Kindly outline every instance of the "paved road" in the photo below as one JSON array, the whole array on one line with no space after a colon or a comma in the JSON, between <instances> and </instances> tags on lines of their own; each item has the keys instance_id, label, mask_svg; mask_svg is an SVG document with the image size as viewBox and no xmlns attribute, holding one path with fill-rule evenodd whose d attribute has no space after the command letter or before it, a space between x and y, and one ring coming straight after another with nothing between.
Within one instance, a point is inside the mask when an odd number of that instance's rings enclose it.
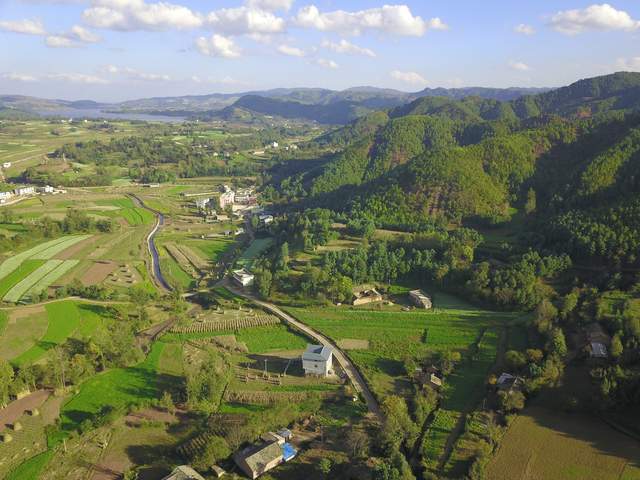
<instances>
[{"instance_id":1,"label":"paved road","mask_svg":"<svg viewBox=\"0 0 640 480\"><path fill-rule=\"evenodd\" d=\"M313 339L323 345L332 347L334 357L348 377L356 390L366 401L369 411L375 415L380 421L383 417L379 406L374 396L360 373L355 366L347 356L332 340L303 323L273 304L259 300L250 294L233 286L227 281L224 285L234 293L249 300L274 314L284 321Z\"/></svg>"}]
</instances>

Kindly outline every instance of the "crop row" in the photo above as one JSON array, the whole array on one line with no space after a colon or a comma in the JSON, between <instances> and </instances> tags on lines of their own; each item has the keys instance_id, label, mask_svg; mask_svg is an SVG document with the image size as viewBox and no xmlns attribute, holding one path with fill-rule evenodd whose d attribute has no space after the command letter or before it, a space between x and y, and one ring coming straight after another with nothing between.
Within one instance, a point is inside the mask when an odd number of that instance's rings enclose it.
<instances>
[{"instance_id":1,"label":"crop row","mask_svg":"<svg viewBox=\"0 0 640 480\"><path fill-rule=\"evenodd\" d=\"M68 237L67 236L65 240L37 253L30 258L48 260L52 258L59 253L76 244L90 237L90 235L77 235L79 236Z\"/></svg>"},{"instance_id":2,"label":"crop row","mask_svg":"<svg viewBox=\"0 0 640 480\"><path fill-rule=\"evenodd\" d=\"M32 272L10 289L2 300L9 302L17 303L27 292L32 293L38 292L46 288L77 264L77 260L49 260Z\"/></svg>"},{"instance_id":3,"label":"crop row","mask_svg":"<svg viewBox=\"0 0 640 480\"><path fill-rule=\"evenodd\" d=\"M191 439L177 449L178 453L182 456L189 459L193 458L196 454L202 451L208 443L212 435L211 433L205 432Z\"/></svg>"},{"instance_id":4,"label":"crop row","mask_svg":"<svg viewBox=\"0 0 640 480\"><path fill-rule=\"evenodd\" d=\"M233 331L246 328L274 325L281 323L277 317L269 315L259 315L254 317L248 317L232 319L226 319L218 321L210 321L192 324L187 326L175 326L170 330L174 333L202 333L220 331Z\"/></svg>"},{"instance_id":5,"label":"crop row","mask_svg":"<svg viewBox=\"0 0 640 480\"><path fill-rule=\"evenodd\" d=\"M231 403L253 404L264 405L274 405L288 403L299 403L305 401L311 394L315 395L319 394L325 396L333 395L333 392L306 392L302 391L294 392L278 392L256 391L236 391L226 390L224 396L224 401Z\"/></svg>"},{"instance_id":6,"label":"crop row","mask_svg":"<svg viewBox=\"0 0 640 480\"><path fill-rule=\"evenodd\" d=\"M4 261L0 266L0 279L4 278L15 270L26 260L53 246L65 241L70 237L62 237L38 245L28 250L13 256Z\"/></svg>"}]
</instances>

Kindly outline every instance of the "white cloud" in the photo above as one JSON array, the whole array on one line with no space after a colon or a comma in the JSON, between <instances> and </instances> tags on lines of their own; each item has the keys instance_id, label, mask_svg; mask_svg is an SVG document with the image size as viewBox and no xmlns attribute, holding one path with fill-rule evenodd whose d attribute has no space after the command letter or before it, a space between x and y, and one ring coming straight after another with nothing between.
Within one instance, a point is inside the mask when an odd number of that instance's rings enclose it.
<instances>
[{"instance_id":1,"label":"white cloud","mask_svg":"<svg viewBox=\"0 0 640 480\"><path fill-rule=\"evenodd\" d=\"M266 11L275 11L280 10L289 11L293 3L293 0L247 0L246 4L250 7L253 8Z\"/></svg>"},{"instance_id":2,"label":"white cloud","mask_svg":"<svg viewBox=\"0 0 640 480\"><path fill-rule=\"evenodd\" d=\"M225 85L232 85L236 87L245 86L249 86L250 83L239 80L229 76L218 78L211 77L205 78L195 75L189 79L193 82L199 84Z\"/></svg>"},{"instance_id":3,"label":"white cloud","mask_svg":"<svg viewBox=\"0 0 640 480\"><path fill-rule=\"evenodd\" d=\"M520 34L529 36L535 34L535 30L533 26L526 24L520 24L513 28L515 32Z\"/></svg>"},{"instance_id":4,"label":"white cloud","mask_svg":"<svg viewBox=\"0 0 640 480\"><path fill-rule=\"evenodd\" d=\"M210 12L207 17L206 21L209 26L220 32L232 35L251 34L271 34L283 32L285 29L285 21L281 18L268 11L242 6L244 7L222 9Z\"/></svg>"},{"instance_id":5,"label":"white cloud","mask_svg":"<svg viewBox=\"0 0 640 480\"><path fill-rule=\"evenodd\" d=\"M617 10L610 5L606 4L595 4L583 9L577 9L562 11L558 12L552 16L549 23L552 28L561 33L569 35L575 35L585 31L594 30L604 31L615 30L631 31L640 28L640 21L635 20L626 12L621 10Z\"/></svg>"},{"instance_id":6,"label":"white cloud","mask_svg":"<svg viewBox=\"0 0 640 480\"><path fill-rule=\"evenodd\" d=\"M106 65L102 70L107 73L114 75L122 75L129 79L133 80L152 81L170 81L171 79L169 75L163 74L158 74L142 72L138 70L128 67L120 67L113 65Z\"/></svg>"},{"instance_id":7,"label":"white cloud","mask_svg":"<svg viewBox=\"0 0 640 480\"><path fill-rule=\"evenodd\" d=\"M241 52L232 39L214 33L210 38L200 37L196 40L196 47L200 53L208 56L230 58L236 58L240 56Z\"/></svg>"},{"instance_id":8,"label":"white cloud","mask_svg":"<svg viewBox=\"0 0 640 480\"><path fill-rule=\"evenodd\" d=\"M200 15L186 7L165 2L153 3L147 3L143 0L94 0L91 8L85 10L82 15L85 22L93 27L123 31L145 30L192 29L202 26L203 21Z\"/></svg>"},{"instance_id":9,"label":"white cloud","mask_svg":"<svg viewBox=\"0 0 640 480\"><path fill-rule=\"evenodd\" d=\"M12 72L8 73L6 73L2 74L2 78L7 80L23 82L34 82L38 80L35 76L28 74L23 74Z\"/></svg>"},{"instance_id":10,"label":"white cloud","mask_svg":"<svg viewBox=\"0 0 640 480\"><path fill-rule=\"evenodd\" d=\"M101 41L101 37L98 35L90 31L83 27L78 25L74 25L71 29L69 36L72 36L78 40L84 43L97 43Z\"/></svg>"},{"instance_id":11,"label":"white cloud","mask_svg":"<svg viewBox=\"0 0 640 480\"><path fill-rule=\"evenodd\" d=\"M300 48L294 47L287 45L280 45L277 49L281 54L289 56L302 57L306 55L304 51Z\"/></svg>"},{"instance_id":12,"label":"white cloud","mask_svg":"<svg viewBox=\"0 0 640 480\"><path fill-rule=\"evenodd\" d=\"M0 29L3 30L14 33L18 33L28 35L46 35L47 33L41 21L40 20L24 19L22 20L9 21L9 20L0 21Z\"/></svg>"},{"instance_id":13,"label":"white cloud","mask_svg":"<svg viewBox=\"0 0 640 480\"><path fill-rule=\"evenodd\" d=\"M304 28L311 28L323 31L334 31L357 36L366 30L371 30L394 35L407 36L422 36L430 29L443 30L449 27L438 18L425 20L418 16L414 16L407 5L385 5L381 7L351 12L340 10L323 13L314 5L302 7L297 13L293 23Z\"/></svg>"},{"instance_id":14,"label":"white cloud","mask_svg":"<svg viewBox=\"0 0 640 480\"><path fill-rule=\"evenodd\" d=\"M617 69L625 71L640 71L640 56L628 58L621 58L617 59L616 66Z\"/></svg>"},{"instance_id":15,"label":"white cloud","mask_svg":"<svg viewBox=\"0 0 640 480\"><path fill-rule=\"evenodd\" d=\"M406 83L413 85L426 86L428 82L423 76L416 72L410 71L403 71L395 70L390 73L392 78L396 80L401 82Z\"/></svg>"},{"instance_id":16,"label":"white cloud","mask_svg":"<svg viewBox=\"0 0 640 480\"><path fill-rule=\"evenodd\" d=\"M320 66L324 68L331 69L337 69L340 67L339 66L335 61L327 59L322 58L318 58L315 63Z\"/></svg>"},{"instance_id":17,"label":"white cloud","mask_svg":"<svg viewBox=\"0 0 640 480\"><path fill-rule=\"evenodd\" d=\"M510 68L514 70L523 72L532 70L531 69L531 67L525 63L520 61L510 61L508 64Z\"/></svg>"},{"instance_id":18,"label":"white cloud","mask_svg":"<svg viewBox=\"0 0 640 480\"><path fill-rule=\"evenodd\" d=\"M73 41L69 38L65 36L61 35L51 35L47 36L45 42L48 47L57 48L73 48L79 45Z\"/></svg>"},{"instance_id":19,"label":"white cloud","mask_svg":"<svg viewBox=\"0 0 640 480\"><path fill-rule=\"evenodd\" d=\"M100 77L85 74L75 73L59 73L55 74L49 74L45 77L50 80L84 84L106 84L110 82Z\"/></svg>"},{"instance_id":20,"label":"white cloud","mask_svg":"<svg viewBox=\"0 0 640 480\"><path fill-rule=\"evenodd\" d=\"M356 55L360 55L372 57L376 57L376 54L372 50L358 46L344 39L337 43L325 40L321 44L322 47L333 51L337 53L346 54Z\"/></svg>"}]
</instances>

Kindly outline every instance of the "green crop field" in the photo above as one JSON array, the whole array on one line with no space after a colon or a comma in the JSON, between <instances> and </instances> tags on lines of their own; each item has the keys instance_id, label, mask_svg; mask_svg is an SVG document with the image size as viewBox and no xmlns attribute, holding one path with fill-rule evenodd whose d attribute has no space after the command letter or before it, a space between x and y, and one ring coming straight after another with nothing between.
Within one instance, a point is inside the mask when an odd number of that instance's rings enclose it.
<instances>
[{"instance_id":1,"label":"green crop field","mask_svg":"<svg viewBox=\"0 0 640 480\"><path fill-rule=\"evenodd\" d=\"M32 298L36 295L45 290L79 263L79 260L63 260L61 264L54 270L44 276L27 291L25 295Z\"/></svg>"},{"instance_id":2,"label":"green crop field","mask_svg":"<svg viewBox=\"0 0 640 480\"><path fill-rule=\"evenodd\" d=\"M233 334L238 342L243 342L247 345L249 352L258 354L278 350L291 350L304 349L310 341L304 337L294 332L284 325L272 325L268 326L252 327L235 331L221 331L206 333L174 334L174 333L166 335L163 339L170 340L181 340L210 338L216 336Z\"/></svg>"},{"instance_id":3,"label":"green crop field","mask_svg":"<svg viewBox=\"0 0 640 480\"><path fill-rule=\"evenodd\" d=\"M37 310L29 310L28 314L12 321L8 321L0 338L0 358L10 361L23 353L36 344L45 333L48 325L47 315L45 311ZM13 312L8 315L10 319L14 316Z\"/></svg>"},{"instance_id":4,"label":"green crop field","mask_svg":"<svg viewBox=\"0 0 640 480\"><path fill-rule=\"evenodd\" d=\"M159 398L162 393L176 379L169 375L158 373L159 362L166 344L161 341L153 344L151 351L145 360L134 367L113 369L97 375L82 384L79 393L63 406L61 413L61 425L64 431L69 432L75 430L84 419L90 418L98 413L105 406L120 408L130 405Z\"/></svg>"},{"instance_id":5,"label":"green crop field","mask_svg":"<svg viewBox=\"0 0 640 480\"><path fill-rule=\"evenodd\" d=\"M140 207L136 207L131 199L127 198L120 198L122 199L106 200L97 201L96 204L100 205L117 207L119 210L107 211L102 212L102 214L112 217L122 217L129 225L134 226L145 225L153 223L155 217L152 213Z\"/></svg>"},{"instance_id":6,"label":"green crop field","mask_svg":"<svg viewBox=\"0 0 640 480\"><path fill-rule=\"evenodd\" d=\"M64 263L62 260L49 260L12 287L3 298L4 301L16 303L21 299L26 292L44 277Z\"/></svg>"},{"instance_id":7,"label":"green crop field","mask_svg":"<svg viewBox=\"0 0 640 480\"><path fill-rule=\"evenodd\" d=\"M251 268L252 263L259 255L270 247L273 243L273 238L256 238L245 251L242 255L237 262L241 266L247 268Z\"/></svg>"},{"instance_id":8,"label":"green crop field","mask_svg":"<svg viewBox=\"0 0 640 480\"><path fill-rule=\"evenodd\" d=\"M162 271L168 282L174 287L178 287L184 290L190 289L194 283L192 276L185 272L175 260L162 249L160 262Z\"/></svg>"},{"instance_id":9,"label":"green crop field","mask_svg":"<svg viewBox=\"0 0 640 480\"><path fill-rule=\"evenodd\" d=\"M80 323L80 313L74 301L64 301L47 304L45 307L48 318L48 327L44 336L33 346L14 360L14 364L21 365L31 364L44 356L46 352L55 346L64 342L78 327Z\"/></svg>"},{"instance_id":10,"label":"green crop field","mask_svg":"<svg viewBox=\"0 0 640 480\"><path fill-rule=\"evenodd\" d=\"M0 279L4 278L19 267L24 261L33 257L43 251L65 241L70 237L62 237L57 239L42 243L28 250L12 256L0 264Z\"/></svg>"},{"instance_id":11,"label":"green crop field","mask_svg":"<svg viewBox=\"0 0 640 480\"><path fill-rule=\"evenodd\" d=\"M202 258L216 262L227 250L233 246L234 242L232 239L219 238L221 239L203 240L188 240L184 242L188 247L193 247L196 252L201 254Z\"/></svg>"},{"instance_id":12,"label":"green crop field","mask_svg":"<svg viewBox=\"0 0 640 480\"><path fill-rule=\"evenodd\" d=\"M46 262L43 260L25 260L16 269L0 280L0 299L4 298L8 291L18 283L23 280L33 272L42 266Z\"/></svg>"},{"instance_id":13,"label":"green crop field","mask_svg":"<svg viewBox=\"0 0 640 480\"><path fill-rule=\"evenodd\" d=\"M84 240L90 237L92 235L76 235L78 236L67 237L62 241L51 246L37 253L29 258L37 259L48 260L79 242Z\"/></svg>"},{"instance_id":14,"label":"green crop field","mask_svg":"<svg viewBox=\"0 0 640 480\"><path fill-rule=\"evenodd\" d=\"M8 316L6 312L4 311L0 311L0 336L2 336L8 323Z\"/></svg>"},{"instance_id":15,"label":"green crop field","mask_svg":"<svg viewBox=\"0 0 640 480\"><path fill-rule=\"evenodd\" d=\"M476 342L484 328L494 325L499 325L514 317L510 314L498 313L476 309L467 305L453 303L450 297L438 294L435 298L437 308L433 311L367 310L344 307L309 308L287 308L294 316L337 341L345 339L360 339L369 341L369 350L354 350L349 353L353 360L363 372L377 394L382 395L396 391L397 381L405 379L403 359L406 355L423 356L429 352L451 349L464 352Z\"/></svg>"}]
</instances>

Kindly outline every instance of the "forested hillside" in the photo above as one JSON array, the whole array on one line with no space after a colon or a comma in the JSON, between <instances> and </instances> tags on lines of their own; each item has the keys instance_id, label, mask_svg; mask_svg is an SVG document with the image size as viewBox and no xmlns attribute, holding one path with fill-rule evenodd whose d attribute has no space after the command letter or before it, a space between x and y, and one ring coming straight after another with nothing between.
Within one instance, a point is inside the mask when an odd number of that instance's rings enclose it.
<instances>
[{"instance_id":1,"label":"forested hillside","mask_svg":"<svg viewBox=\"0 0 640 480\"><path fill-rule=\"evenodd\" d=\"M409 105L368 115L347 126L315 139L315 145L336 151L327 161L289 180L282 185L297 184L295 194L280 186L281 199L304 201L307 205L322 206L372 220L377 226L415 231L437 223L478 223L496 225L509 221L517 211L528 217L533 236L539 244L589 258L603 258L635 262L640 239L637 223L640 158L640 115L634 112L640 104L640 74L622 73L582 81L558 90L507 102L470 97L460 100L432 97L419 99Z\"/></svg>"}]
</instances>

